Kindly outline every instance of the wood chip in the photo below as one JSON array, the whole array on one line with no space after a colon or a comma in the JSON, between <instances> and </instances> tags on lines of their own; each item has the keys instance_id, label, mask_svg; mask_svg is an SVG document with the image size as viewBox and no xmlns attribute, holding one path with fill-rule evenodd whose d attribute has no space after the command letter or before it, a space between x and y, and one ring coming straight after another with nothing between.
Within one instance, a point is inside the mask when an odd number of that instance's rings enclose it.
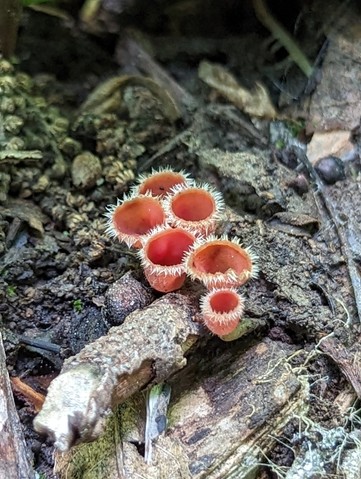
<instances>
[{"instance_id":1,"label":"wood chip","mask_svg":"<svg viewBox=\"0 0 361 479\"><path fill-rule=\"evenodd\" d=\"M44 395L37 392L31 387L25 383L18 377L12 377L11 380L12 386L15 393L23 397L27 403L31 405L36 413L40 411L45 399Z\"/></svg>"}]
</instances>

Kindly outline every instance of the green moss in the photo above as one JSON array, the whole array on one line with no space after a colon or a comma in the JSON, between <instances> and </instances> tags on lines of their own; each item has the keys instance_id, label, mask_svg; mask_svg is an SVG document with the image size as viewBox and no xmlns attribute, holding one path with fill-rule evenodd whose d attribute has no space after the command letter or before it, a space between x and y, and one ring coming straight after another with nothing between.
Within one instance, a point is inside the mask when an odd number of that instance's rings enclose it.
<instances>
[{"instance_id":1,"label":"green moss","mask_svg":"<svg viewBox=\"0 0 361 479\"><path fill-rule=\"evenodd\" d=\"M305 126L305 122L304 120L300 120L296 121L295 120L291 121L287 121L287 127L291 134L294 138L297 138L301 132L302 131L304 130Z\"/></svg>"},{"instance_id":2,"label":"green moss","mask_svg":"<svg viewBox=\"0 0 361 479\"><path fill-rule=\"evenodd\" d=\"M73 301L73 310L77 313L81 313L83 311L84 307L84 305L81 299L77 299Z\"/></svg>"},{"instance_id":3,"label":"green moss","mask_svg":"<svg viewBox=\"0 0 361 479\"><path fill-rule=\"evenodd\" d=\"M13 285L8 285L6 288L6 293L9 298L17 296L16 295L16 291L17 287Z\"/></svg>"}]
</instances>

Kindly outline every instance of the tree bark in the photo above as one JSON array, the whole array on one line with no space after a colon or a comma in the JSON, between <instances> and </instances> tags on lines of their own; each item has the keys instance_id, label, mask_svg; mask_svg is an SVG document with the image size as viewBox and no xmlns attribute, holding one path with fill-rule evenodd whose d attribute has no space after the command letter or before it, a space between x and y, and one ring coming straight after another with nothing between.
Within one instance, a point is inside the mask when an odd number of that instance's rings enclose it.
<instances>
[{"instance_id":1,"label":"tree bark","mask_svg":"<svg viewBox=\"0 0 361 479\"><path fill-rule=\"evenodd\" d=\"M8 373L6 367L6 361L2 338L0 332L0 477L4 478L21 479L30 479L34 478L34 472L30 464L24 436L16 409Z\"/></svg>"}]
</instances>

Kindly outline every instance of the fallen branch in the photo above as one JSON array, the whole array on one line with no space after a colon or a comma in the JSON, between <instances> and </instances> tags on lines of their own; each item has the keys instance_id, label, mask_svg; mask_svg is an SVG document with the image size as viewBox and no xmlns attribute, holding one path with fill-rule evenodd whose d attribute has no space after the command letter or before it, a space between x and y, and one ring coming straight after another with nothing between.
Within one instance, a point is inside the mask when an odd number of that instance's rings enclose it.
<instances>
[{"instance_id":1,"label":"fallen branch","mask_svg":"<svg viewBox=\"0 0 361 479\"><path fill-rule=\"evenodd\" d=\"M154 302L145 309L130 314L121 326L112 328L107 335L88 345L77 355L66 360L60 375L51 384L43 408L34 421L34 427L38 432L48 434L54 441L57 448L63 451L67 450L76 442L95 440L102 431L105 419L115 405L120 403L150 382L162 382L176 371L184 367L186 363L185 354L198 338L202 328L193 319L197 313L197 299L179 294L169 294Z\"/></svg>"}]
</instances>

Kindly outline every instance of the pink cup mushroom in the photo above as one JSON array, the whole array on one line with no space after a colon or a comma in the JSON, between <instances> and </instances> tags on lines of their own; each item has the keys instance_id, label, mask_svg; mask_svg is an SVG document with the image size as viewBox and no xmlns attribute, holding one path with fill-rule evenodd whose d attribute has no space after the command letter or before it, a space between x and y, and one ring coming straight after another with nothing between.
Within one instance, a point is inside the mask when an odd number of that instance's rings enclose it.
<instances>
[{"instance_id":1,"label":"pink cup mushroom","mask_svg":"<svg viewBox=\"0 0 361 479\"><path fill-rule=\"evenodd\" d=\"M188 174L183 171L177 172L173 171L169 168L159 169L158 171L154 169L150 175L139 175L138 184L133 189L133 193L138 194L144 194L148 192L153 196L165 197L170 192L173 187L180 185L188 186L193 183Z\"/></svg>"},{"instance_id":2,"label":"pink cup mushroom","mask_svg":"<svg viewBox=\"0 0 361 479\"><path fill-rule=\"evenodd\" d=\"M197 239L189 253L186 254L185 263L187 272L193 280L197 279L201 281L208 289L219 288L238 287L246 283L249 279L257 276L258 269L255 263L256 257L248 247L244 249L236 239L230 240L225 237L219 238L213 236L205 238Z\"/></svg>"},{"instance_id":3,"label":"pink cup mushroom","mask_svg":"<svg viewBox=\"0 0 361 479\"><path fill-rule=\"evenodd\" d=\"M243 314L244 310L244 299L235 289L231 288L227 289L213 289L201 298L200 305L204 323L209 330L216 335L221 336L229 334L236 329Z\"/></svg>"},{"instance_id":4,"label":"pink cup mushroom","mask_svg":"<svg viewBox=\"0 0 361 479\"><path fill-rule=\"evenodd\" d=\"M152 287L158 291L166 293L180 288L184 283L186 276L185 266L183 262L184 256L196 239L193 234L180 228L173 228L164 226L155 229L143 239L143 248L139 250L139 254L146 278Z\"/></svg>"},{"instance_id":5,"label":"pink cup mushroom","mask_svg":"<svg viewBox=\"0 0 361 479\"><path fill-rule=\"evenodd\" d=\"M215 231L222 212L224 208L224 202L220 193L208 185L193 186L178 185L171 189L170 194L165 198L164 203L168 223L174 226L181 227L199 235L207 235Z\"/></svg>"},{"instance_id":6,"label":"pink cup mushroom","mask_svg":"<svg viewBox=\"0 0 361 479\"><path fill-rule=\"evenodd\" d=\"M141 248L141 239L155 227L165 223L165 214L160 200L148 194L133 196L125 196L123 200L114 205L110 205L107 209L106 215L108 219L106 231L111 237L116 237L121 241L127 244L128 247Z\"/></svg>"}]
</instances>

